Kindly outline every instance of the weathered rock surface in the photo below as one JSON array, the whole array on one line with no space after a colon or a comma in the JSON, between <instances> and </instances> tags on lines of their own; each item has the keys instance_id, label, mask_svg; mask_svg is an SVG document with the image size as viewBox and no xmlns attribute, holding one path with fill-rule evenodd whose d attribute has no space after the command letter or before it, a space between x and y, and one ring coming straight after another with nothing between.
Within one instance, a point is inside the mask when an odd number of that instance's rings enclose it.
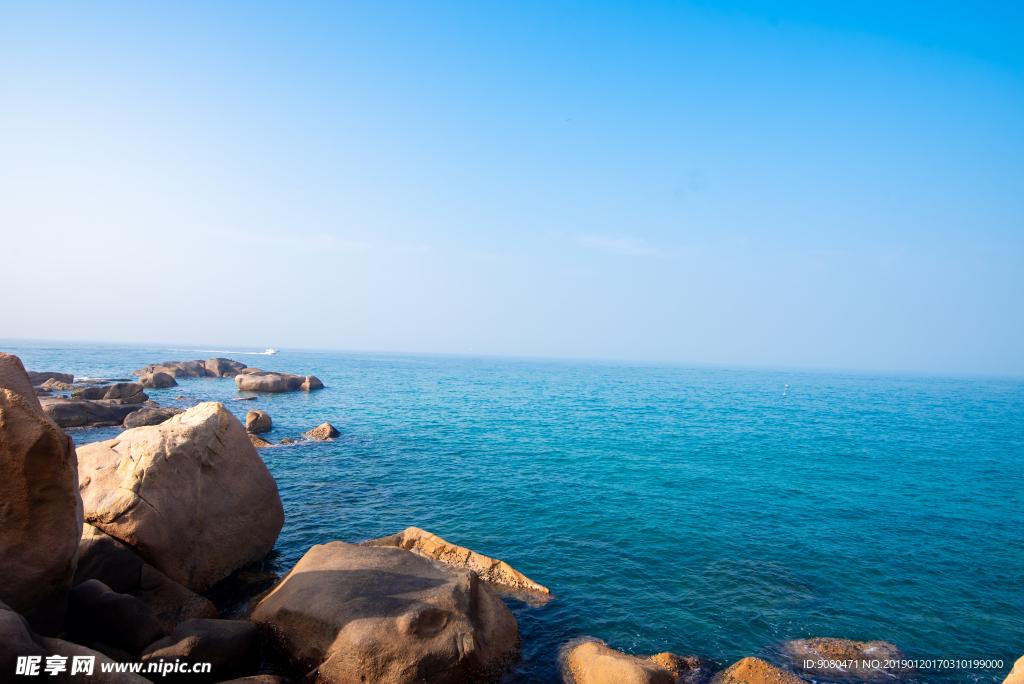
<instances>
[{"instance_id":1,"label":"weathered rock surface","mask_svg":"<svg viewBox=\"0 0 1024 684\"><path fill-rule=\"evenodd\" d=\"M221 358L213 358L205 361L205 368L208 377L236 377L240 371L246 368L246 365L229 359Z\"/></svg>"},{"instance_id":2,"label":"weathered rock surface","mask_svg":"<svg viewBox=\"0 0 1024 684\"><path fill-rule=\"evenodd\" d=\"M70 384L74 382L74 378L73 374L69 374L56 372L43 372L25 371L29 379L32 386L39 386L52 379L63 383Z\"/></svg>"},{"instance_id":3,"label":"weathered rock surface","mask_svg":"<svg viewBox=\"0 0 1024 684\"><path fill-rule=\"evenodd\" d=\"M86 521L137 550L144 559L173 580L199 593L239 568L264 557L272 549L283 524L284 514L276 483L252 445L243 425L219 403L201 403L161 424L127 430L116 439L84 446L79 453Z\"/></svg>"},{"instance_id":4,"label":"weathered rock surface","mask_svg":"<svg viewBox=\"0 0 1024 684\"><path fill-rule=\"evenodd\" d=\"M217 679L255 673L259 665L260 636L258 628L252 622L214 619L194 619L182 623L175 628L170 638L153 644L144 651L141 658L143 662L180 660L189 663L211 663L211 673L216 673Z\"/></svg>"},{"instance_id":5,"label":"weathered rock surface","mask_svg":"<svg viewBox=\"0 0 1024 684\"><path fill-rule=\"evenodd\" d=\"M266 635L277 640L293 663L311 672L325 684L356 682L399 684L427 681L437 684L495 680L518 655L520 644L518 627L512 614L498 596L470 570L443 565L401 549L334 543L314 546L256 607L250 619L262 627Z\"/></svg>"},{"instance_id":6,"label":"weathered rock surface","mask_svg":"<svg viewBox=\"0 0 1024 684\"><path fill-rule=\"evenodd\" d=\"M50 392L61 391L66 391L75 390L74 385L55 379L50 378L39 386L41 390Z\"/></svg>"},{"instance_id":7,"label":"weathered rock surface","mask_svg":"<svg viewBox=\"0 0 1024 684\"><path fill-rule=\"evenodd\" d=\"M76 586L70 593L65 624L78 643L102 642L123 650L133 655L137 654L148 645L166 635L153 610L141 600L131 595L114 592L106 585L98 580L90 579Z\"/></svg>"},{"instance_id":8,"label":"weathered rock surface","mask_svg":"<svg viewBox=\"0 0 1024 684\"><path fill-rule=\"evenodd\" d=\"M168 374L175 378L182 377L207 377L205 361L201 360L194 361L166 362L148 365L142 369L136 370L132 374L137 376L151 374L159 372Z\"/></svg>"},{"instance_id":9,"label":"weathered rock surface","mask_svg":"<svg viewBox=\"0 0 1024 684\"><path fill-rule=\"evenodd\" d=\"M453 566L472 570L488 583L515 590L525 590L550 595L550 590L542 585L531 580L502 561L484 556L467 548L455 545L431 533L416 527L410 527L398 534L364 542L365 546L401 548L425 557L434 559Z\"/></svg>"},{"instance_id":10,"label":"weathered rock surface","mask_svg":"<svg viewBox=\"0 0 1024 684\"><path fill-rule=\"evenodd\" d=\"M255 434L249 433L249 439L253 446L259 448L275 446L273 444Z\"/></svg>"},{"instance_id":11,"label":"weathered rock surface","mask_svg":"<svg viewBox=\"0 0 1024 684\"><path fill-rule=\"evenodd\" d=\"M145 394L141 385L134 383L117 383L110 386L103 398L105 400L125 404L141 404L150 398Z\"/></svg>"},{"instance_id":12,"label":"weathered rock surface","mask_svg":"<svg viewBox=\"0 0 1024 684\"><path fill-rule=\"evenodd\" d=\"M801 678L792 673L776 667L758 658L748 657L739 661L716 675L712 680L712 684L807 684Z\"/></svg>"},{"instance_id":13,"label":"weathered rock surface","mask_svg":"<svg viewBox=\"0 0 1024 684\"><path fill-rule=\"evenodd\" d=\"M183 409L168 407L164 408L150 408L140 409L128 415L124 420L123 424L125 428L133 428L146 426L159 425L174 416L185 412Z\"/></svg>"},{"instance_id":14,"label":"weathered rock surface","mask_svg":"<svg viewBox=\"0 0 1024 684\"><path fill-rule=\"evenodd\" d=\"M79 562L74 581L75 586L89 579L99 580L116 592L137 597L152 609L164 630L169 633L181 622L195 618L219 618L219 613L210 601L175 582L146 562L131 548L90 525L85 524L80 545Z\"/></svg>"},{"instance_id":15,"label":"weathered rock surface","mask_svg":"<svg viewBox=\"0 0 1024 684\"><path fill-rule=\"evenodd\" d=\"M284 437L280 442L281 445L294 444L296 440L290 439L292 438Z\"/></svg>"},{"instance_id":16,"label":"weathered rock surface","mask_svg":"<svg viewBox=\"0 0 1024 684\"><path fill-rule=\"evenodd\" d=\"M888 660L901 661L908 658L896 645L883 641L858 642L846 639L828 638L813 638L815 639L794 640L783 643L780 648L781 654L789 659L794 670L798 673L836 678L854 677L867 682L887 682L910 673L906 670L898 669L881 669L872 666L874 661L884 661ZM846 668L804 667L806 661L816 662L820 660L846 663Z\"/></svg>"},{"instance_id":17,"label":"weathered rock surface","mask_svg":"<svg viewBox=\"0 0 1024 684\"><path fill-rule=\"evenodd\" d=\"M278 393L303 390L314 390L323 389L323 384L314 376L303 376L286 373L272 372L256 372L256 369L245 369L249 372L239 374L235 379L238 389L244 391L255 391L273 393Z\"/></svg>"},{"instance_id":18,"label":"weathered rock surface","mask_svg":"<svg viewBox=\"0 0 1024 684\"><path fill-rule=\"evenodd\" d=\"M272 419L267 413L257 410L250 410L246 416L246 430L251 433L261 434L272 430Z\"/></svg>"},{"instance_id":19,"label":"weathered rock surface","mask_svg":"<svg viewBox=\"0 0 1024 684\"><path fill-rule=\"evenodd\" d=\"M103 399L112 385L101 385L99 386L90 386L78 388L74 388L70 396L74 399L92 400L91 401Z\"/></svg>"},{"instance_id":20,"label":"weathered rock surface","mask_svg":"<svg viewBox=\"0 0 1024 684\"><path fill-rule=\"evenodd\" d=\"M666 669L675 677L677 684L701 684L709 680L715 668L714 662L695 656L680 656L666 651L649 657L651 661Z\"/></svg>"},{"instance_id":21,"label":"weathered rock surface","mask_svg":"<svg viewBox=\"0 0 1024 684\"><path fill-rule=\"evenodd\" d=\"M310 439L321 441L329 441L340 435L340 432L329 423L326 422L315 428L302 434L304 436Z\"/></svg>"},{"instance_id":22,"label":"weathered rock surface","mask_svg":"<svg viewBox=\"0 0 1024 684\"><path fill-rule=\"evenodd\" d=\"M0 600L28 619L34 631L44 634L55 634L61 623L77 560L82 517L82 503L78 493L77 457L73 441L44 412L20 360L16 356L0 353L0 513Z\"/></svg>"},{"instance_id":23,"label":"weathered rock surface","mask_svg":"<svg viewBox=\"0 0 1024 684\"><path fill-rule=\"evenodd\" d=\"M1024 656L1023 656L1017 660L1009 673L1003 684L1024 684Z\"/></svg>"},{"instance_id":24,"label":"weathered rock surface","mask_svg":"<svg viewBox=\"0 0 1024 684\"><path fill-rule=\"evenodd\" d=\"M123 404L116 402L67 399L60 397L48 397L42 399L42 407L47 417L51 419L56 425L62 428L89 426L119 426L130 413L139 410L136 404Z\"/></svg>"},{"instance_id":25,"label":"weathered rock surface","mask_svg":"<svg viewBox=\"0 0 1024 684\"><path fill-rule=\"evenodd\" d=\"M586 638L568 643L560 653L560 662L563 678L567 684L674 684L677 678L664 667L650 660L637 657L615 650L595 639Z\"/></svg>"},{"instance_id":26,"label":"weathered rock surface","mask_svg":"<svg viewBox=\"0 0 1024 684\"><path fill-rule=\"evenodd\" d=\"M142 388L166 388L173 387L178 385L173 376L164 372L153 372L155 373L144 374L139 378L138 383Z\"/></svg>"}]
</instances>

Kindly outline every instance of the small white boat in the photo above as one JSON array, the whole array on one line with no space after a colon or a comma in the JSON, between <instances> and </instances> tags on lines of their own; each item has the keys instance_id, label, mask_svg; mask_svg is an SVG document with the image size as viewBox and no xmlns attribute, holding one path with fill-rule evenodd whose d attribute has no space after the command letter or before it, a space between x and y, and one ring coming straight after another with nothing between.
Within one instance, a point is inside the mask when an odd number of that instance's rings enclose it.
<instances>
[{"instance_id":1,"label":"small white boat","mask_svg":"<svg viewBox=\"0 0 1024 684\"><path fill-rule=\"evenodd\" d=\"M278 354L278 350L268 348L264 353L268 355Z\"/></svg>"}]
</instances>

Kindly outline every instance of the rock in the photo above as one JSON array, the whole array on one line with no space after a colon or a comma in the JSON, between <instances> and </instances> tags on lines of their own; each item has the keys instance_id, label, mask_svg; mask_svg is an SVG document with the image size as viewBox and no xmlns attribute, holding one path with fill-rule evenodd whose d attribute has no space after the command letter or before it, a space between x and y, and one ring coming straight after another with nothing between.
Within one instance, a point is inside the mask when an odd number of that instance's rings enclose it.
<instances>
[{"instance_id":1,"label":"rock","mask_svg":"<svg viewBox=\"0 0 1024 684\"><path fill-rule=\"evenodd\" d=\"M569 684L674 684L676 679L671 672L653 661L636 657L613 649L595 639L586 638L570 642L564 647L560 655L560 664L564 680Z\"/></svg>"},{"instance_id":2,"label":"rock","mask_svg":"<svg viewBox=\"0 0 1024 684\"><path fill-rule=\"evenodd\" d=\"M205 361L205 367L207 375L211 377L236 377L240 371L246 368L245 364L228 359L222 358L213 358Z\"/></svg>"},{"instance_id":3,"label":"rock","mask_svg":"<svg viewBox=\"0 0 1024 684\"><path fill-rule=\"evenodd\" d=\"M136 597L111 591L109 587L98 580L92 579L78 585L70 592L65 625L80 643L91 643L97 641L119 648L132 654L137 654L148 645L165 636L165 632L152 609Z\"/></svg>"},{"instance_id":4,"label":"rock","mask_svg":"<svg viewBox=\"0 0 1024 684\"><path fill-rule=\"evenodd\" d=\"M150 398L143 392L143 388L138 383L116 383L109 388L103 398L104 400L117 402L123 404L141 404Z\"/></svg>"},{"instance_id":5,"label":"rock","mask_svg":"<svg viewBox=\"0 0 1024 684\"><path fill-rule=\"evenodd\" d=\"M34 631L43 634L55 634L61 624L77 560L82 518L82 503L78 493L78 475L76 451L72 440L46 414L18 357L0 353L0 474L0 579L0 600L26 618Z\"/></svg>"},{"instance_id":6,"label":"rock","mask_svg":"<svg viewBox=\"0 0 1024 684\"><path fill-rule=\"evenodd\" d=\"M36 388L35 390L35 394L40 397L44 397L53 396L51 392L43 390Z\"/></svg>"},{"instance_id":7,"label":"rock","mask_svg":"<svg viewBox=\"0 0 1024 684\"><path fill-rule=\"evenodd\" d=\"M14 674L18 656L45 656L50 655L36 639L26 619L0 601L0 672L4 673L9 676Z\"/></svg>"},{"instance_id":8,"label":"rock","mask_svg":"<svg viewBox=\"0 0 1024 684\"><path fill-rule=\"evenodd\" d=\"M239 371L239 375L252 374L262 374L267 372L257 368L249 367L250 368L245 368Z\"/></svg>"},{"instance_id":9,"label":"rock","mask_svg":"<svg viewBox=\"0 0 1024 684\"><path fill-rule=\"evenodd\" d=\"M39 641L43 646L48 655L59 655L67 658L67 671L55 676L46 676L44 680L51 684L82 684L86 682L90 684L153 684L148 680L139 675L125 672L103 672L103 665L116 662L107 656L90 648L55 638L40 638ZM93 671L91 676L85 676L81 673L71 676L72 664L75 656L93 658Z\"/></svg>"},{"instance_id":10,"label":"rock","mask_svg":"<svg viewBox=\"0 0 1024 684\"><path fill-rule=\"evenodd\" d=\"M74 382L74 378L73 374L60 373L56 372L43 372L25 371L28 377L31 385L36 386L42 385L49 380L55 380L62 383L70 384Z\"/></svg>"},{"instance_id":11,"label":"rock","mask_svg":"<svg viewBox=\"0 0 1024 684\"><path fill-rule=\"evenodd\" d=\"M75 389L73 385L56 379L51 378L47 380L38 387L44 391L67 391Z\"/></svg>"},{"instance_id":12,"label":"rock","mask_svg":"<svg viewBox=\"0 0 1024 684\"><path fill-rule=\"evenodd\" d=\"M62 428L88 426L120 426L128 415L138 409L137 405L113 402L66 399L59 397L43 398L42 407L47 417Z\"/></svg>"},{"instance_id":13,"label":"rock","mask_svg":"<svg viewBox=\"0 0 1024 684\"><path fill-rule=\"evenodd\" d=\"M735 663L727 669L720 672L712 679L712 684L807 684L803 680L794 674L776 667L760 659L752 657L747 657Z\"/></svg>"},{"instance_id":14,"label":"rock","mask_svg":"<svg viewBox=\"0 0 1024 684\"><path fill-rule=\"evenodd\" d=\"M907 660L907 656L893 644L882 641L859 642L846 639L828 638L808 639L787 641L780 646L780 653L789 660L796 673L835 678L845 678L854 677L867 682L888 682L895 678L906 676L910 671L903 669L883 669L872 666L871 661L884 661L889 660L900 661ZM846 661L850 666L846 668L805 667L805 661L816 662L820 660L829 661Z\"/></svg>"},{"instance_id":15,"label":"rock","mask_svg":"<svg viewBox=\"0 0 1024 684\"><path fill-rule=\"evenodd\" d=\"M72 399L93 400L99 400L104 398L111 385L104 385L102 386L90 386L74 389L71 395Z\"/></svg>"},{"instance_id":16,"label":"rock","mask_svg":"<svg viewBox=\"0 0 1024 684\"><path fill-rule=\"evenodd\" d=\"M284 445L289 444L294 444L295 440L286 437L281 440L280 444Z\"/></svg>"},{"instance_id":17,"label":"rock","mask_svg":"<svg viewBox=\"0 0 1024 684\"><path fill-rule=\"evenodd\" d=\"M214 619L194 619L182 623L174 629L171 643L164 639L148 648L140 659L145 663L180 660L190 664L211 662L211 672L216 674L218 678L229 677L255 673L259 665L260 637L258 628L252 622Z\"/></svg>"},{"instance_id":18,"label":"rock","mask_svg":"<svg viewBox=\"0 0 1024 684\"><path fill-rule=\"evenodd\" d=\"M425 557L434 559L453 566L472 570L488 583L513 590L525 590L547 595L551 594L549 589L531 580L502 561L487 557L466 548L454 545L435 535L416 527L410 527L400 533L378 539L362 542L366 546L401 548Z\"/></svg>"},{"instance_id":19,"label":"rock","mask_svg":"<svg viewBox=\"0 0 1024 684\"><path fill-rule=\"evenodd\" d=\"M254 401L258 399L260 397L254 396L247 396L243 397L238 397L231 400L235 401Z\"/></svg>"},{"instance_id":20,"label":"rock","mask_svg":"<svg viewBox=\"0 0 1024 684\"><path fill-rule=\"evenodd\" d=\"M262 558L271 550L283 525L284 514L276 483L252 445L242 424L218 402L201 403L159 425L130 429L113 440L85 445L78 454L82 469L81 491L87 521L137 550L147 562L189 590L202 592L237 569Z\"/></svg>"},{"instance_id":21,"label":"rock","mask_svg":"<svg viewBox=\"0 0 1024 684\"><path fill-rule=\"evenodd\" d=\"M334 437L340 436L340 432L329 423L326 422L315 428L304 433L302 435L312 440L327 441L332 441Z\"/></svg>"},{"instance_id":22,"label":"rock","mask_svg":"<svg viewBox=\"0 0 1024 684\"><path fill-rule=\"evenodd\" d=\"M1013 667L1004 681L1003 684L1024 684L1024 655L1015 662Z\"/></svg>"},{"instance_id":23,"label":"rock","mask_svg":"<svg viewBox=\"0 0 1024 684\"><path fill-rule=\"evenodd\" d=\"M272 419L267 413L257 410L251 410L247 413L246 420L246 430L251 433L261 434L272 430Z\"/></svg>"},{"instance_id":24,"label":"rock","mask_svg":"<svg viewBox=\"0 0 1024 684\"><path fill-rule=\"evenodd\" d=\"M135 660L134 656L126 651L97 641L90 644L89 648L99 652L116 662L130 662Z\"/></svg>"},{"instance_id":25,"label":"rock","mask_svg":"<svg viewBox=\"0 0 1024 684\"><path fill-rule=\"evenodd\" d=\"M98 579L116 592L135 596L151 608L165 631L170 632L177 625L186 620L196 618L220 618L216 608L209 600L196 594L172 580L155 568L147 563L131 548L90 525L85 525L80 546L79 563L73 584L77 585L89 579Z\"/></svg>"},{"instance_id":26,"label":"rock","mask_svg":"<svg viewBox=\"0 0 1024 684\"><path fill-rule=\"evenodd\" d=\"M138 383L142 388L170 388L178 385L173 376L164 372L153 372L155 373L145 374L139 378Z\"/></svg>"},{"instance_id":27,"label":"rock","mask_svg":"<svg viewBox=\"0 0 1024 684\"><path fill-rule=\"evenodd\" d=\"M650 660L669 671L675 677L677 684L696 684L708 681L715 667L713 662L696 656L680 656L667 652L651 655Z\"/></svg>"},{"instance_id":28,"label":"rock","mask_svg":"<svg viewBox=\"0 0 1024 684\"><path fill-rule=\"evenodd\" d=\"M300 389L308 391L324 389L324 385L319 379L311 375L305 376L305 381L301 384Z\"/></svg>"},{"instance_id":29,"label":"rock","mask_svg":"<svg viewBox=\"0 0 1024 684\"><path fill-rule=\"evenodd\" d=\"M168 407L165 408L148 408L138 410L128 415L124 420L123 424L125 428L132 428L155 425L159 425L174 416L185 412L183 409Z\"/></svg>"},{"instance_id":30,"label":"rock","mask_svg":"<svg viewBox=\"0 0 1024 684\"><path fill-rule=\"evenodd\" d=\"M239 375L234 379L239 390L275 393L280 393L299 390L305 380L302 376L285 373L252 373Z\"/></svg>"},{"instance_id":31,"label":"rock","mask_svg":"<svg viewBox=\"0 0 1024 684\"><path fill-rule=\"evenodd\" d=\"M250 433L248 434L250 441L254 447L260 448L274 446L273 444L254 434Z\"/></svg>"},{"instance_id":32,"label":"rock","mask_svg":"<svg viewBox=\"0 0 1024 684\"><path fill-rule=\"evenodd\" d=\"M182 377L207 377L206 362L201 360L193 361L171 362L165 362L158 364L151 364L142 369L134 371L132 374L137 376L151 374L159 372L168 374L175 378Z\"/></svg>"},{"instance_id":33,"label":"rock","mask_svg":"<svg viewBox=\"0 0 1024 684\"><path fill-rule=\"evenodd\" d=\"M518 627L512 614L494 591L469 570L443 565L401 549L333 543L313 546L258 605L249 618L280 644L293 663L311 673L306 677L327 684L355 682L400 684L427 680L436 684L496 680L518 655L520 644Z\"/></svg>"}]
</instances>

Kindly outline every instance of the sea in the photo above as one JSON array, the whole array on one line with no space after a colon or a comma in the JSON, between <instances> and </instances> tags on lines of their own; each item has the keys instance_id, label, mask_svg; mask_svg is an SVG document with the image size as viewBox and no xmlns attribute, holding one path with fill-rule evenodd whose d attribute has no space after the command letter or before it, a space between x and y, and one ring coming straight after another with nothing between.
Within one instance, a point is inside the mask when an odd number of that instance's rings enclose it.
<instances>
[{"instance_id":1,"label":"sea","mask_svg":"<svg viewBox=\"0 0 1024 684\"><path fill-rule=\"evenodd\" d=\"M160 405L187 407L197 401L220 401L242 420L251 408L271 414L274 428L265 438L275 443L328 421L342 432L334 442L304 442L259 450L279 486L287 521L266 567L283 575L314 543L376 539L413 525L507 563L553 591L555 599L545 604L506 597L522 632L523 654L508 682L559 682L558 648L575 637L592 636L619 650L644 655L666 651L709 658L724 667L748 655L779 662L776 648L786 640L823 636L892 642L914 660L925 661L911 682L1001 682L1024 648L1024 379L955 377L512 358L412 355L283 350L273 356L236 348L163 347L5 340L0 350L20 356L28 370L73 372L76 376L130 378L133 370L155 362L226 357L265 370L317 375L327 387L322 391L262 395L244 402L232 379L178 379L179 387L146 391ZM118 428L69 429L77 445L114 438ZM998 661L996 666L927 666L927 661Z\"/></svg>"}]
</instances>

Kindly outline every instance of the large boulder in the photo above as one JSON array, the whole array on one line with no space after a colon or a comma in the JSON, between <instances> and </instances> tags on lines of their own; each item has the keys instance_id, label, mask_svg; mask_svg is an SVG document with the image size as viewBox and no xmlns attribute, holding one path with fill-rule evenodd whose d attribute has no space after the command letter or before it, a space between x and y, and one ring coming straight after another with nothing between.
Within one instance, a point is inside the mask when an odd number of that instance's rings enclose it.
<instances>
[{"instance_id":1,"label":"large boulder","mask_svg":"<svg viewBox=\"0 0 1024 684\"><path fill-rule=\"evenodd\" d=\"M56 425L62 428L89 426L120 426L128 415L140 409L137 404L124 404L114 401L95 401L71 399L66 399L59 397L48 397L42 399L42 407L47 417L51 419Z\"/></svg>"},{"instance_id":2,"label":"large boulder","mask_svg":"<svg viewBox=\"0 0 1024 684\"><path fill-rule=\"evenodd\" d=\"M1003 684L1024 684L1024 656L1023 656L1017 660L1009 673Z\"/></svg>"},{"instance_id":3,"label":"large boulder","mask_svg":"<svg viewBox=\"0 0 1024 684\"><path fill-rule=\"evenodd\" d=\"M142 369L136 370L132 374L137 376L158 373L165 373L175 378L182 377L207 377L206 362L202 360L194 360L196 361L166 362L158 364L152 364L148 365Z\"/></svg>"},{"instance_id":4,"label":"large boulder","mask_svg":"<svg viewBox=\"0 0 1024 684\"><path fill-rule=\"evenodd\" d=\"M332 542L314 546L255 608L250 619L260 625L267 636L277 641L294 664L311 672L310 678L328 684L355 682L398 684L427 681L437 684L495 680L519 654L520 640L515 618L499 597L471 570L447 566L401 549Z\"/></svg>"},{"instance_id":5,"label":"large boulder","mask_svg":"<svg viewBox=\"0 0 1024 684\"><path fill-rule=\"evenodd\" d=\"M175 628L170 638L154 643L142 653L142 662L184 661L190 664L211 663L211 674L215 674L218 680L255 673L259 666L260 640L259 630L253 623L244 621L212 619L194 619L182 623Z\"/></svg>"},{"instance_id":6,"label":"large boulder","mask_svg":"<svg viewBox=\"0 0 1024 684\"><path fill-rule=\"evenodd\" d=\"M272 429L272 419L267 413L257 410L250 410L246 416L246 430L251 433L259 434L267 432Z\"/></svg>"},{"instance_id":7,"label":"large boulder","mask_svg":"<svg viewBox=\"0 0 1024 684\"><path fill-rule=\"evenodd\" d=\"M236 377L240 371L246 368L246 365L229 359L221 358L212 358L205 361L205 367L207 375L211 377Z\"/></svg>"},{"instance_id":8,"label":"large boulder","mask_svg":"<svg viewBox=\"0 0 1024 684\"><path fill-rule=\"evenodd\" d=\"M81 494L85 505L86 521L137 550L144 559L173 580L200 593L235 570L262 558L272 549L285 519L275 480L252 445L243 425L221 403L207 402L195 406L161 424L127 430L116 439L82 446L79 457L82 468Z\"/></svg>"},{"instance_id":9,"label":"large boulder","mask_svg":"<svg viewBox=\"0 0 1024 684\"><path fill-rule=\"evenodd\" d=\"M181 622L195 618L219 618L219 612L210 601L175 582L146 562L131 548L87 523L84 528L80 545L79 561L74 580L75 586L90 579L99 580L116 592L137 597L152 609L164 630L169 633Z\"/></svg>"},{"instance_id":10,"label":"large boulder","mask_svg":"<svg viewBox=\"0 0 1024 684\"><path fill-rule=\"evenodd\" d=\"M315 428L303 433L304 436L312 440L321 441L333 441L333 438L340 436L340 432L332 425L328 421Z\"/></svg>"},{"instance_id":11,"label":"large boulder","mask_svg":"<svg viewBox=\"0 0 1024 684\"><path fill-rule=\"evenodd\" d=\"M159 425L174 416L184 412L183 409L168 407L162 408L145 408L137 410L127 416L124 420L123 424L125 428L133 428L146 426Z\"/></svg>"},{"instance_id":12,"label":"large boulder","mask_svg":"<svg viewBox=\"0 0 1024 684\"><path fill-rule=\"evenodd\" d=\"M150 680L129 672L104 672L104 665L110 666L115 661L99 651L77 644L54 638L38 638L48 655L58 655L66 658L67 670L55 676L47 675L44 680L50 684L104 684L153 684ZM88 676L81 672L71 675L76 657L86 659L86 664L92 663L92 674ZM45 657L42 662L45 667L46 662Z\"/></svg>"},{"instance_id":13,"label":"large boulder","mask_svg":"<svg viewBox=\"0 0 1024 684\"><path fill-rule=\"evenodd\" d=\"M502 561L484 556L464 547L457 546L431 533L416 527L411 527L397 534L364 542L365 546L387 546L399 548L458 567L471 569L487 582L506 589L535 592L544 595L550 595L549 589L535 582Z\"/></svg>"},{"instance_id":14,"label":"large boulder","mask_svg":"<svg viewBox=\"0 0 1024 684\"><path fill-rule=\"evenodd\" d=\"M879 641L862 642L836 638L814 638L788 641L780 646L781 654L789 659L794 671L814 677L843 678L855 678L867 682L888 682L909 674L909 669L897 667L878 667L877 663L895 663L907 661L907 656L897 647L889 642Z\"/></svg>"},{"instance_id":15,"label":"large boulder","mask_svg":"<svg viewBox=\"0 0 1024 684\"><path fill-rule=\"evenodd\" d=\"M0 353L0 474L0 574L0 600L28 619L35 632L54 635L60 626L77 561L83 510L78 491L78 464L73 440L46 416L18 356Z\"/></svg>"},{"instance_id":16,"label":"large boulder","mask_svg":"<svg viewBox=\"0 0 1024 684\"><path fill-rule=\"evenodd\" d=\"M70 384L74 382L74 378L73 374L69 374L56 372L43 372L25 371L29 378L31 385L36 386L42 385L49 380L55 380L66 384Z\"/></svg>"},{"instance_id":17,"label":"large boulder","mask_svg":"<svg viewBox=\"0 0 1024 684\"><path fill-rule=\"evenodd\" d=\"M75 390L74 385L52 378L47 380L39 386L39 390L50 392Z\"/></svg>"},{"instance_id":18,"label":"large boulder","mask_svg":"<svg viewBox=\"0 0 1024 684\"><path fill-rule=\"evenodd\" d=\"M316 390L324 388L323 384L314 376L303 376L278 372L250 372L239 374L235 379L238 389L244 391L253 391L273 393L279 393L303 390Z\"/></svg>"},{"instance_id":19,"label":"large boulder","mask_svg":"<svg viewBox=\"0 0 1024 684\"><path fill-rule=\"evenodd\" d=\"M141 404L150 398L143 392L143 388L138 383L117 383L110 386L103 398L105 400L115 402L122 404Z\"/></svg>"},{"instance_id":20,"label":"large boulder","mask_svg":"<svg viewBox=\"0 0 1024 684\"><path fill-rule=\"evenodd\" d=\"M74 389L71 394L71 398L91 401L103 399L112 385L93 385Z\"/></svg>"},{"instance_id":21,"label":"large boulder","mask_svg":"<svg viewBox=\"0 0 1024 684\"><path fill-rule=\"evenodd\" d=\"M774 666L761 659L751 657L747 657L735 663L731 666L715 675L711 684L807 684L804 680L792 673Z\"/></svg>"},{"instance_id":22,"label":"large boulder","mask_svg":"<svg viewBox=\"0 0 1024 684\"><path fill-rule=\"evenodd\" d=\"M139 378L138 383L141 387L157 389L174 387L178 384L172 375L164 372L153 372L155 373L144 374Z\"/></svg>"},{"instance_id":23,"label":"large boulder","mask_svg":"<svg viewBox=\"0 0 1024 684\"><path fill-rule=\"evenodd\" d=\"M559 656L563 678L567 684L675 684L676 678L668 669L649 659L644 659L615 650L595 639L586 638L568 643Z\"/></svg>"},{"instance_id":24,"label":"large boulder","mask_svg":"<svg viewBox=\"0 0 1024 684\"><path fill-rule=\"evenodd\" d=\"M148 645L165 636L165 632L153 610L141 600L133 596L115 592L99 580L91 579L76 586L70 593L65 625L74 636L77 643L89 644L96 642L109 645L136 656Z\"/></svg>"}]
</instances>

